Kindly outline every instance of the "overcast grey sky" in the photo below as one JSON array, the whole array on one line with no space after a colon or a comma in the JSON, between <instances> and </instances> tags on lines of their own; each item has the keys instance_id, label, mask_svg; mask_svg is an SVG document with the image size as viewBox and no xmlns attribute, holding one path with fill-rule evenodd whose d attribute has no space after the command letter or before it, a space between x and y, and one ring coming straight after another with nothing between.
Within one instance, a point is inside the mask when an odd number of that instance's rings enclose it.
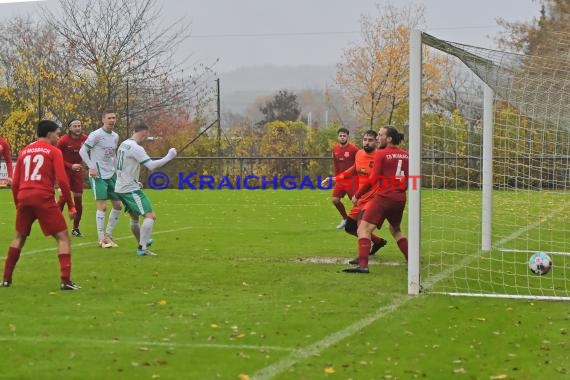
<instances>
[{"instance_id":1,"label":"overcast grey sky","mask_svg":"<svg viewBox=\"0 0 570 380\"><path fill-rule=\"evenodd\" d=\"M377 15L375 4L386 4L381 0L165 0L156 0L162 6L165 24L182 16L191 22L192 36L183 47L184 55L192 54L192 60L209 64L220 59L215 67L217 72L227 72L243 66L281 65L311 65L334 64L340 61L343 49L348 47L350 43L359 41L359 18L362 14ZM443 39L491 48L495 47L494 38L500 30L495 21L499 17L512 21L530 20L539 14L540 3L536 0L426 0L413 2L426 5L427 32ZM39 3L0 4L0 22L16 15L37 12ZM405 0L391 0L393 5L405 5L412 2ZM51 8L57 8L57 0L43 2Z\"/></svg>"}]
</instances>

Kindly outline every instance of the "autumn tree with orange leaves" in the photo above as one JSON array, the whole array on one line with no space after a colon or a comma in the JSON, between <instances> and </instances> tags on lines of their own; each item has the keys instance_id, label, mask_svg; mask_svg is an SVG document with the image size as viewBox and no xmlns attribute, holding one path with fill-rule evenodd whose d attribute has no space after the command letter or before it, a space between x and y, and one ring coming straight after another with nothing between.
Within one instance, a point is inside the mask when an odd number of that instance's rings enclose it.
<instances>
[{"instance_id":1,"label":"autumn tree with orange leaves","mask_svg":"<svg viewBox=\"0 0 570 380\"><path fill-rule=\"evenodd\" d=\"M362 42L354 45L344 51L342 62L337 65L337 71L336 80L348 103L353 105L358 118L371 128L375 128L378 123L392 123L394 114L398 107L407 103L408 92L409 40L410 30L421 27L424 22L424 8L420 6L408 6L399 8L389 4L383 7L376 6L379 14L377 18L363 15L360 22ZM427 92L436 91L439 86L439 71L437 59L426 51L424 55L424 82Z\"/></svg>"}]
</instances>

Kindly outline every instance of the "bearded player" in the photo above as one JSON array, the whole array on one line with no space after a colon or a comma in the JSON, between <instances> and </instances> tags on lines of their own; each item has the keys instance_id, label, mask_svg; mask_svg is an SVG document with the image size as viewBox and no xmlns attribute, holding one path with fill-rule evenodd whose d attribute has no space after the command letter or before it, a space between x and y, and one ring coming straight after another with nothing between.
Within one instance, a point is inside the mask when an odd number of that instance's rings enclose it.
<instances>
[{"instance_id":1,"label":"bearded player","mask_svg":"<svg viewBox=\"0 0 570 380\"><path fill-rule=\"evenodd\" d=\"M83 184L84 175L82 158L79 154L79 150L87 138L87 135L82 130L82 124L79 119L73 118L68 123L68 132L59 139L57 146L61 151L63 156L66 173L68 177L77 213L73 220L73 227L71 232L71 236L80 237L84 236L79 229L79 225L81 220L83 208L82 204ZM57 205L63 210L65 203L61 195Z\"/></svg>"}]
</instances>

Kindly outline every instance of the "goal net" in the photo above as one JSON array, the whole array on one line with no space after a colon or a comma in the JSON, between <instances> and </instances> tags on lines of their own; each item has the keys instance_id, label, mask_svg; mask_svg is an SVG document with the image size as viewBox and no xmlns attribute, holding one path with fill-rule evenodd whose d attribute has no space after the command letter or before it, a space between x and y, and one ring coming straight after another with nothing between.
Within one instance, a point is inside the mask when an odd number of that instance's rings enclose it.
<instances>
[{"instance_id":1,"label":"goal net","mask_svg":"<svg viewBox=\"0 0 570 380\"><path fill-rule=\"evenodd\" d=\"M415 192L410 186L408 203L410 255L408 289L411 295L419 292L482 296L570 300L570 123L570 76L569 35L560 36L560 53L554 57L521 55L444 41L418 31L412 31L410 43L410 112L409 127L410 175L421 174L421 190ZM420 58L428 52L437 56L442 84L437 91L425 85L427 74ZM529 258L536 252L545 252L554 263L548 274L536 275L529 268Z\"/></svg>"}]
</instances>

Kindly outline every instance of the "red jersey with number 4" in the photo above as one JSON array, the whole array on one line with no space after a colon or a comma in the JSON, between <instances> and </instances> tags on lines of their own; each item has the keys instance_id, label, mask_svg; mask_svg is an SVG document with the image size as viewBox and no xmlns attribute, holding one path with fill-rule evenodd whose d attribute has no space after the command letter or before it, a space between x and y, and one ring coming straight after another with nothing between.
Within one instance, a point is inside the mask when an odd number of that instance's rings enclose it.
<instances>
[{"instance_id":1,"label":"red jersey with number 4","mask_svg":"<svg viewBox=\"0 0 570 380\"><path fill-rule=\"evenodd\" d=\"M355 162L355 156L359 149L354 145L349 143L344 146L337 144L334 146L332 152L333 156L334 174L337 175L353 166Z\"/></svg>"},{"instance_id":2,"label":"red jersey with number 4","mask_svg":"<svg viewBox=\"0 0 570 380\"><path fill-rule=\"evenodd\" d=\"M35 205L38 198L54 200L55 192L55 182L57 181L62 192L63 197L67 202L69 207L74 207L71 196L68 178L65 171L62 154L60 150L46 141L36 141L23 149L19 154L14 174L12 189L14 200L17 205L21 202L25 204L32 200Z\"/></svg>"},{"instance_id":3,"label":"red jersey with number 4","mask_svg":"<svg viewBox=\"0 0 570 380\"><path fill-rule=\"evenodd\" d=\"M358 199L372 187L375 192L375 197L379 197L396 201L405 201L408 179L409 156L408 152L397 147L388 147L377 151L374 160L373 169L367 182L361 186L355 195Z\"/></svg>"},{"instance_id":4,"label":"red jersey with number 4","mask_svg":"<svg viewBox=\"0 0 570 380\"><path fill-rule=\"evenodd\" d=\"M81 134L79 138L77 139L72 138L69 134L64 134L59 140L57 146L61 151L63 155L64 164L67 169L71 170L72 164L81 164L82 162L81 156L79 155L79 151L81 147L87 138L87 134Z\"/></svg>"},{"instance_id":5,"label":"red jersey with number 4","mask_svg":"<svg viewBox=\"0 0 570 380\"><path fill-rule=\"evenodd\" d=\"M376 190L376 197L387 198L396 201L405 201L408 181L409 153L406 151L397 147L389 147L384 149L377 151L374 162L374 167L371 175L371 179Z\"/></svg>"}]
</instances>

